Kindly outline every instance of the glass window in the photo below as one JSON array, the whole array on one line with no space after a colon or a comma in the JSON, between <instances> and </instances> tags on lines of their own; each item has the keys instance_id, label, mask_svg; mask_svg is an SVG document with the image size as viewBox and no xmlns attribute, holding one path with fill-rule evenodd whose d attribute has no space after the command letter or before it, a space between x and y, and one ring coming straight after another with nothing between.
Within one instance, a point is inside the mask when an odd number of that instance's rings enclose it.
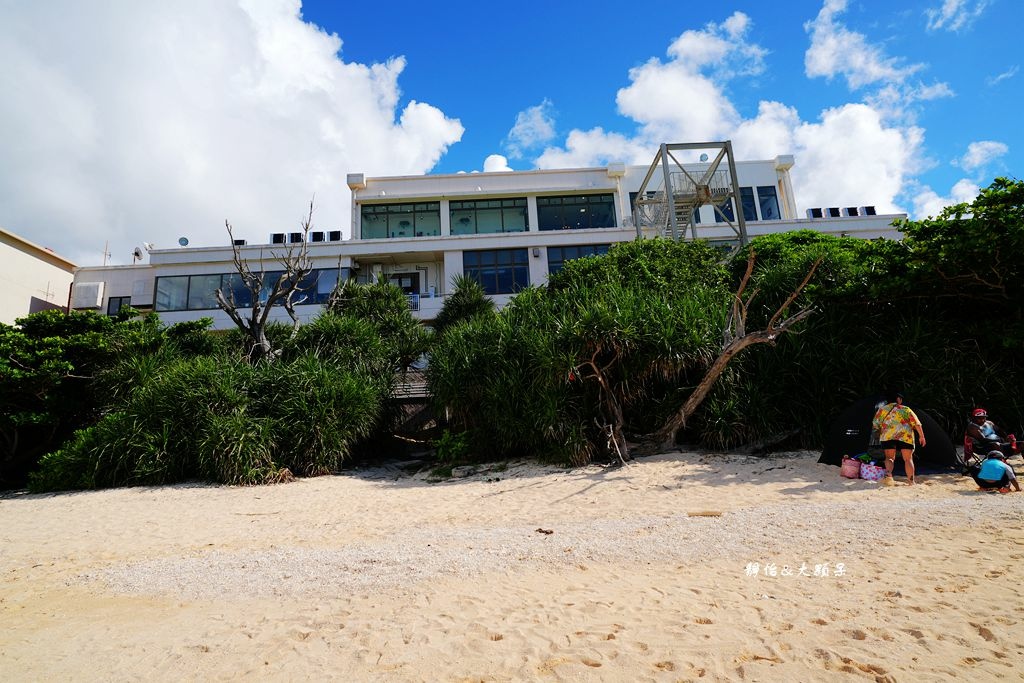
<instances>
[{"instance_id":1,"label":"glass window","mask_svg":"<svg viewBox=\"0 0 1024 683\"><path fill-rule=\"evenodd\" d=\"M107 314L109 316L115 316L120 312L121 308L130 306L131 302L131 296L124 296L122 297L110 297L108 301Z\"/></svg>"},{"instance_id":2,"label":"glass window","mask_svg":"<svg viewBox=\"0 0 1024 683\"><path fill-rule=\"evenodd\" d=\"M405 204L363 205L361 209L361 238L366 239L424 236L440 236L440 202L426 202L424 203Z\"/></svg>"},{"instance_id":3,"label":"glass window","mask_svg":"<svg viewBox=\"0 0 1024 683\"><path fill-rule=\"evenodd\" d=\"M482 234L508 232L520 232L528 230L527 211L527 202L525 198L470 201L451 201L450 206L451 230L453 235L470 234Z\"/></svg>"},{"instance_id":4,"label":"glass window","mask_svg":"<svg viewBox=\"0 0 1024 683\"><path fill-rule=\"evenodd\" d=\"M226 297L230 302L233 298L236 307L241 308L249 308L252 304L251 292L237 273L222 276L222 286Z\"/></svg>"},{"instance_id":5,"label":"glass window","mask_svg":"<svg viewBox=\"0 0 1024 683\"><path fill-rule=\"evenodd\" d=\"M777 197L776 188L773 186L757 186L757 192L761 217L762 220L777 220L781 219Z\"/></svg>"},{"instance_id":6,"label":"glass window","mask_svg":"<svg viewBox=\"0 0 1024 683\"><path fill-rule=\"evenodd\" d=\"M597 194L557 197L537 197L539 230L582 229L615 227L616 223L614 207L614 198L612 194Z\"/></svg>"},{"instance_id":7,"label":"glass window","mask_svg":"<svg viewBox=\"0 0 1024 683\"><path fill-rule=\"evenodd\" d=\"M193 310L218 308L215 292L222 285L222 274L213 275L194 275L189 277L188 304L188 309Z\"/></svg>"},{"instance_id":8,"label":"glass window","mask_svg":"<svg viewBox=\"0 0 1024 683\"><path fill-rule=\"evenodd\" d=\"M474 279L481 284L487 294L503 294L515 292L529 286L529 270L527 249L508 249L503 250L469 251L463 252L463 269L465 275Z\"/></svg>"},{"instance_id":9,"label":"glass window","mask_svg":"<svg viewBox=\"0 0 1024 683\"><path fill-rule=\"evenodd\" d=\"M756 202L754 196L754 189L751 187L740 187L740 201L742 210L742 214L745 221L756 221L757 217Z\"/></svg>"},{"instance_id":10,"label":"glass window","mask_svg":"<svg viewBox=\"0 0 1024 683\"><path fill-rule=\"evenodd\" d=\"M720 204L719 204L715 213L715 219L716 223L727 222L725 221L733 222L735 219L735 215L733 209L732 197L726 197L724 201Z\"/></svg>"},{"instance_id":11,"label":"glass window","mask_svg":"<svg viewBox=\"0 0 1024 683\"><path fill-rule=\"evenodd\" d=\"M189 276L173 276L171 277L160 277L156 278L155 295L155 311L178 311L186 309Z\"/></svg>"},{"instance_id":12,"label":"glass window","mask_svg":"<svg viewBox=\"0 0 1024 683\"><path fill-rule=\"evenodd\" d=\"M548 272L551 274L558 272L564 267L565 262L574 259L594 255L600 255L607 254L610 244L596 244L594 245L566 246L562 247L547 247L548 263Z\"/></svg>"},{"instance_id":13,"label":"glass window","mask_svg":"<svg viewBox=\"0 0 1024 683\"><path fill-rule=\"evenodd\" d=\"M310 303L325 304L339 282L339 268L332 268L330 269L323 269L313 272L317 275L315 290L307 293L307 301Z\"/></svg>"},{"instance_id":14,"label":"glass window","mask_svg":"<svg viewBox=\"0 0 1024 683\"><path fill-rule=\"evenodd\" d=\"M156 284L155 311L201 310L218 308L215 292L220 287L228 300L233 300L236 308L248 308L252 306L251 292L237 273L184 276L159 277ZM339 268L326 269L315 269L306 276L300 284L299 290L293 298L295 304L325 304L338 282ZM260 301L265 302L278 279L283 275L283 271L270 271L262 274L263 284L259 295ZM130 304L130 297L123 297L125 306ZM108 306L114 306L113 297Z\"/></svg>"}]
</instances>

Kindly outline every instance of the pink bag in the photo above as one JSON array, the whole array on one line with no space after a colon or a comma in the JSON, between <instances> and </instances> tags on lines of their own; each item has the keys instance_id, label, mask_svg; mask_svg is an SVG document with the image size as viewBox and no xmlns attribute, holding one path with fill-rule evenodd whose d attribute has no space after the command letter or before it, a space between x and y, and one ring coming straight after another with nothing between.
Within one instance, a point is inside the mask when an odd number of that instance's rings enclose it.
<instances>
[{"instance_id":1,"label":"pink bag","mask_svg":"<svg viewBox=\"0 0 1024 683\"><path fill-rule=\"evenodd\" d=\"M867 463L860 463L860 478L870 481L879 481L885 477L886 471L884 467Z\"/></svg>"},{"instance_id":2,"label":"pink bag","mask_svg":"<svg viewBox=\"0 0 1024 683\"><path fill-rule=\"evenodd\" d=\"M842 477L851 478L860 478L860 461L845 455L842 461L840 473Z\"/></svg>"}]
</instances>

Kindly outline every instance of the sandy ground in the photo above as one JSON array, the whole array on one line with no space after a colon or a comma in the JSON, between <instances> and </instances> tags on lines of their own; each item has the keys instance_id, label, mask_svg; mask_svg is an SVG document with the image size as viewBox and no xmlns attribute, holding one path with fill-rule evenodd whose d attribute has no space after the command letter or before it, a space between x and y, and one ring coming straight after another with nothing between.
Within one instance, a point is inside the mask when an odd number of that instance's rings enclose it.
<instances>
[{"instance_id":1,"label":"sandy ground","mask_svg":"<svg viewBox=\"0 0 1024 683\"><path fill-rule=\"evenodd\" d=\"M619 681L737 680L754 681L1024 680L1024 601L1016 591L1024 564L1024 494L976 493L970 480L951 475L924 477L920 485L888 487L839 477L839 468L815 464L815 454L797 453L768 458L682 453L638 460L626 468L562 470L523 464L441 483L383 468L260 488L183 486L44 495L6 494L0 500L0 677L7 681L72 680Z\"/></svg>"}]
</instances>

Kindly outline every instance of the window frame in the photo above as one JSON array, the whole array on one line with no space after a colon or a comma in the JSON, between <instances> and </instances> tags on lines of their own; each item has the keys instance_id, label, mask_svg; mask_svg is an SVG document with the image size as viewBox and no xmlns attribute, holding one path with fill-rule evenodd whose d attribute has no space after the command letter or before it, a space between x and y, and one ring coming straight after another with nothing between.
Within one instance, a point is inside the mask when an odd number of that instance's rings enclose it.
<instances>
[{"instance_id":1,"label":"window frame","mask_svg":"<svg viewBox=\"0 0 1024 683\"><path fill-rule=\"evenodd\" d=\"M611 192L577 193L566 195L546 195L537 197L538 231L617 228L618 222L615 204L615 194ZM594 225L594 213L589 207L599 205L608 210L607 225ZM580 225L577 219L573 225L569 224L568 216L578 219L580 213L587 213L587 225ZM548 222L548 216L556 216L561 220Z\"/></svg>"},{"instance_id":2,"label":"window frame","mask_svg":"<svg viewBox=\"0 0 1024 683\"><path fill-rule=\"evenodd\" d=\"M510 249L473 250L463 251L463 274L476 280L488 295L514 294L530 285L529 262L529 254L527 248L512 248Z\"/></svg>"}]
</instances>

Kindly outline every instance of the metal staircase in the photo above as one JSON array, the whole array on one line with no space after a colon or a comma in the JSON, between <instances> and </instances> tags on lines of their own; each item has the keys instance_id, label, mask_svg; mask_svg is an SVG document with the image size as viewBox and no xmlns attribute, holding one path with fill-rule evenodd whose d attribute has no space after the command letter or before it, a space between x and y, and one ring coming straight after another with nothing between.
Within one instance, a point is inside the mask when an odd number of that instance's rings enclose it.
<instances>
[{"instance_id":1,"label":"metal staircase","mask_svg":"<svg viewBox=\"0 0 1024 683\"><path fill-rule=\"evenodd\" d=\"M711 205L723 223L732 228L742 245L748 241L742 211L734 210L732 219L720 209L731 198L736 209L740 207L738 185L730 141L720 142L676 144L662 144L642 184L634 202L634 222L638 236L642 236L645 229L659 236L670 237L675 240L684 239L688 228L692 239L698 238L698 225L694 218L695 211L705 205ZM701 162L684 167L672 152L679 150L698 150L719 149L714 161L707 163L707 154L701 155ZM723 161L727 164L725 168L720 168Z\"/></svg>"}]
</instances>

